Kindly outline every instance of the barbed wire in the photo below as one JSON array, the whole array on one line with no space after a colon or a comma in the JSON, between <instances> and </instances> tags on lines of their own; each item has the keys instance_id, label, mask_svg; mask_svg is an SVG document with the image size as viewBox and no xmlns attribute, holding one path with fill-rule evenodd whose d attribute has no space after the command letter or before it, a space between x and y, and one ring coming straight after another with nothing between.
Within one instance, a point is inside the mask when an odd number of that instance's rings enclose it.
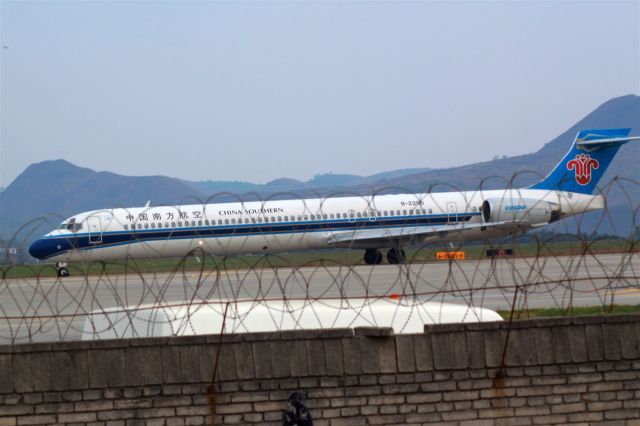
<instances>
[{"instance_id":1,"label":"barbed wire","mask_svg":"<svg viewBox=\"0 0 640 426\"><path fill-rule=\"evenodd\" d=\"M69 265L71 277L57 278L55 265L26 262L26 249L34 238L56 227L65 217L54 214L30 221L1 243L4 254L0 283L0 344L17 344L26 342L197 334L212 334L293 329L347 327L359 325L393 326L396 332L414 332L425 324L450 321L448 310L453 304L463 308L457 321L490 320L483 308L498 311L506 318L525 315L532 308L556 308L569 312L578 306L596 306L605 311L616 305L640 305L640 183L635 180L617 177L600 187L600 194L609 201L604 209L565 219L527 233L492 239L450 241L445 237L416 242L406 247L406 260L397 264L366 265L362 258L364 248L349 244L322 251L244 255L215 255L199 245L179 259L140 260L138 255L115 261L79 261ZM237 195L226 193L193 202L201 205L206 219L208 203L234 198L243 205L251 199L263 202L294 197L300 194L277 194L261 199L259 194ZM367 201L370 220L377 220L375 197L342 191L331 194L318 194L320 207L339 196L358 196ZM439 205L433 187L415 201L430 199L429 204L445 213L447 207ZM296 198L307 215L323 218L322 208L313 210L306 199ZM403 193L401 187L373 189L377 193ZM261 215L261 224L277 224L275 216ZM491 177L475 190L482 195L485 183L490 180L493 187L497 178ZM251 225L250 217L243 217L239 223ZM505 182L507 187L518 181L515 177ZM236 235L247 242L251 237ZM396 247L396 240L386 246ZM288 238L305 238L297 234Z\"/></svg>"}]
</instances>

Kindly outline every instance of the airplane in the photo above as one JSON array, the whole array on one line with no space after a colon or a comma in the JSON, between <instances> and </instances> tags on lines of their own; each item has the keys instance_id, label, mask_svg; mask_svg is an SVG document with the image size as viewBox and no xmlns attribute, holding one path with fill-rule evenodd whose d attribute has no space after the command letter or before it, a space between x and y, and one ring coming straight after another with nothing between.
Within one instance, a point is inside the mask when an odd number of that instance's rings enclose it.
<instances>
[{"instance_id":1,"label":"airplane","mask_svg":"<svg viewBox=\"0 0 640 426\"><path fill-rule=\"evenodd\" d=\"M380 264L383 260L382 249L387 249L386 258L390 264L405 262L405 247L434 242L460 242L514 235L555 222L565 217L604 208L604 197L594 193L597 184L621 145L640 137L629 137L630 128L585 130L579 131L568 153L543 180L526 188L432 193L381 195L285 200L166 206L104 209L80 213L66 219L54 230L33 242L28 251L37 259L55 262L59 278L69 276L67 261L102 261L151 258L181 257L199 253L222 256L336 248L363 249L365 264Z\"/></svg>"}]
</instances>

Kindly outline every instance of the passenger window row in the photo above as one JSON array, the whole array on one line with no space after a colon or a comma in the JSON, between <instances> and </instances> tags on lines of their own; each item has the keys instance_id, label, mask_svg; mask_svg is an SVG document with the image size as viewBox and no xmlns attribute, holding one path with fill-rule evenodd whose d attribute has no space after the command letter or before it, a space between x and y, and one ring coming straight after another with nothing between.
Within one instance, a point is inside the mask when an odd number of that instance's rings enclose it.
<instances>
[{"instance_id":1,"label":"passenger window row","mask_svg":"<svg viewBox=\"0 0 640 426\"><path fill-rule=\"evenodd\" d=\"M432 208L428 209L392 210L379 211L375 210L360 212L356 212L352 210L348 213L310 214L306 215L261 217L221 219L215 220L182 221L162 222L139 223L129 225L124 223L124 229L155 229L185 227L208 226L236 224L274 223L279 222L318 220L357 218L369 218L395 216L420 215L432 214Z\"/></svg>"}]
</instances>

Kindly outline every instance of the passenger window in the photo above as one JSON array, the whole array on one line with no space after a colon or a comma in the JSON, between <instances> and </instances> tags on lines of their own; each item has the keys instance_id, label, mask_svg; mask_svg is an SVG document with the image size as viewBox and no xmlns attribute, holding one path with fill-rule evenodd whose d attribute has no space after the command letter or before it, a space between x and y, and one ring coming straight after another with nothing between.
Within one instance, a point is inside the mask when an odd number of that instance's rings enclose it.
<instances>
[{"instance_id":1,"label":"passenger window","mask_svg":"<svg viewBox=\"0 0 640 426\"><path fill-rule=\"evenodd\" d=\"M347 219L345 218L347 218L347 214L345 213L343 213L343 218Z\"/></svg>"},{"instance_id":2,"label":"passenger window","mask_svg":"<svg viewBox=\"0 0 640 426\"><path fill-rule=\"evenodd\" d=\"M142 224L138 224L137 227L138 229L142 229Z\"/></svg>"},{"instance_id":3,"label":"passenger window","mask_svg":"<svg viewBox=\"0 0 640 426\"><path fill-rule=\"evenodd\" d=\"M124 224L124 229L127 230L128 230L128 225L126 224Z\"/></svg>"},{"instance_id":4,"label":"passenger window","mask_svg":"<svg viewBox=\"0 0 640 426\"><path fill-rule=\"evenodd\" d=\"M407 210L403 210L403 215L407 215Z\"/></svg>"},{"instance_id":5,"label":"passenger window","mask_svg":"<svg viewBox=\"0 0 640 426\"><path fill-rule=\"evenodd\" d=\"M251 218L251 223L254 223L255 225L256 221L255 218Z\"/></svg>"},{"instance_id":6,"label":"passenger window","mask_svg":"<svg viewBox=\"0 0 640 426\"><path fill-rule=\"evenodd\" d=\"M390 211L390 216L394 216L395 214L393 210Z\"/></svg>"},{"instance_id":7,"label":"passenger window","mask_svg":"<svg viewBox=\"0 0 640 426\"><path fill-rule=\"evenodd\" d=\"M357 217L360 218L361 217L361 213L359 212L357 212Z\"/></svg>"},{"instance_id":8,"label":"passenger window","mask_svg":"<svg viewBox=\"0 0 640 426\"><path fill-rule=\"evenodd\" d=\"M236 223L235 219L231 219L231 224L235 224Z\"/></svg>"},{"instance_id":9,"label":"passenger window","mask_svg":"<svg viewBox=\"0 0 640 426\"><path fill-rule=\"evenodd\" d=\"M202 220L199 220L198 222L198 226L202 226L203 223Z\"/></svg>"},{"instance_id":10,"label":"passenger window","mask_svg":"<svg viewBox=\"0 0 640 426\"><path fill-rule=\"evenodd\" d=\"M400 210L396 210L396 215L398 216L402 215L401 214Z\"/></svg>"},{"instance_id":11,"label":"passenger window","mask_svg":"<svg viewBox=\"0 0 640 426\"><path fill-rule=\"evenodd\" d=\"M302 221L302 216L298 215L297 218L298 221Z\"/></svg>"},{"instance_id":12,"label":"passenger window","mask_svg":"<svg viewBox=\"0 0 640 426\"><path fill-rule=\"evenodd\" d=\"M409 209L409 214L412 215L414 214L414 210L412 208L410 211Z\"/></svg>"},{"instance_id":13,"label":"passenger window","mask_svg":"<svg viewBox=\"0 0 640 426\"><path fill-rule=\"evenodd\" d=\"M174 228L176 227L176 222L171 222L171 227Z\"/></svg>"},{"instance_id":14,"label":"passenger window","mask_svg":"<svg viewBox=\"0 0 640 426\"><path fill-rule=\"evenodd\" d=\"M428 213L431 214L433 213L431 212L433 212L431 208L429 208Z\"/></svg>"},{"instance_id":15,"label":"passenger window","mask_svg":"<svg viewBox=\"0 0 640 426\"><path fill-rule=\"evenodd\" d=\"M304 220L307 221L308 219L308 215L304 215Z\"/></svg>"},{"instance_id":16,"label":"passenger window","mask_svg":"<svg viewBox=\"0 0 640 426\"><path fill-rule=\"evenodd\" d=\"M156 225L155 222L153 223L151 223L151 228L155 228Z\"/></svg>"},{"instance_id":17,"label":"passenger window","mask_svg":"<svg viewBox=\"0 0 640 426\"><path fill-rule=\"evenodd\" d=\"M260 217L257 218L258 222L258 223L262 223L262 218Z\"/></svg>"},{"instance_id":18,"label":"passenger window","mask_svg":"<svg viewBox=\"0 0 640 426\"><path fill-rule=\"evenodd\" d=\"M169 228L169 223L167 222L165 222L164 225L165 228Z\"/></svg>"},{"instance_id":19,"label":"passenger window","mask_svg":"<svg viewBox=\"0 0 640 426\"><path fill-rule=\"evenodd\" d=\"M145 229L148 229L149 227L148 223L145 223L144 226Z\"/></svg>"},{"instance_id":20,"label":"passenger window","mask_svg":"<svg viewBox=\"0 0 640 426\"><path fill-rule=\"evenodd\" d=\"M323 219L326 219L324 220L328 219L328 215L327 214L324 214L322 215Z\"/></svg>"},{"instance_id":21,"label":"passenger window","mask_svg":"<svg viewBox=\"0 0 640 426\"><path fill-rule=\"evenodd\" d=\"M280 216L277 217L278 222L282 222L282 217Z\"/></svg>"},{"instance_id":22,"label":"passenger window","mask_svg":"<svg viewBox=\"0 0 640 426\"><path fill-rule=\"evenodd\" d=\"M384 216L388 216L388 211L384 211Z\"/></svg>"},{"instance_id":23,"label":"passenger window","mask_svg":"<svg viewBox=\"0 0 640 426\"><path fill-rule=\"evenodd\" d=\"M310 215L311 220L315 220L315 215L313 214Z\"/></svg>"},{"instance_id":24,"label":"passenger window","mask_svg":"<svg viewBox=\"0 0 640 426\"><path fill-rule=\"evenodd\" d=\"M196 222L195 221L191 221L191 226L195 226L196 224Z\"/></svg>"},{"instance_id":25,"label":"passenger window","mask_svg":"<svg viewBox=\"0 0 640 426\"><path fill-rule=\"evenodd\" d=\"M228 225L229 224L229 220L227 218L226 220L225 218L224 223Z\"/></svg>"},{"instance_id":26,"label":"passenger window","mask_svg":"<svg viewBox=\"0 0 640 426\"><path fill-rule=\"evenodd\" d=\"M367 213L366 211L362 213L363 218L364 217L367 217L368 215L368 211Z\"/></svg>"}]
</instances>

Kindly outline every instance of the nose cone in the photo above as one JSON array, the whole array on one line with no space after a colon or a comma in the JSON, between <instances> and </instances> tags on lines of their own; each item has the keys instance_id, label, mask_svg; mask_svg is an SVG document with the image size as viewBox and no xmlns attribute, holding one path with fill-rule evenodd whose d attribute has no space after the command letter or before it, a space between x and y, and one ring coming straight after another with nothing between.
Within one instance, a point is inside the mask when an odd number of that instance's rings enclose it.
<instances>
[{"instance_id":1,"label":"nose cone","mask_svg":"<svg viewBox=\"0 0 640 426\"><path fill-rule=\"evenodd\" d=\"M55 241L44 239L39 239L34 241L29 248L29 254L35 258L40 259L44 259L56 253L57 250Z\"/></svg>"}]
</instances>

